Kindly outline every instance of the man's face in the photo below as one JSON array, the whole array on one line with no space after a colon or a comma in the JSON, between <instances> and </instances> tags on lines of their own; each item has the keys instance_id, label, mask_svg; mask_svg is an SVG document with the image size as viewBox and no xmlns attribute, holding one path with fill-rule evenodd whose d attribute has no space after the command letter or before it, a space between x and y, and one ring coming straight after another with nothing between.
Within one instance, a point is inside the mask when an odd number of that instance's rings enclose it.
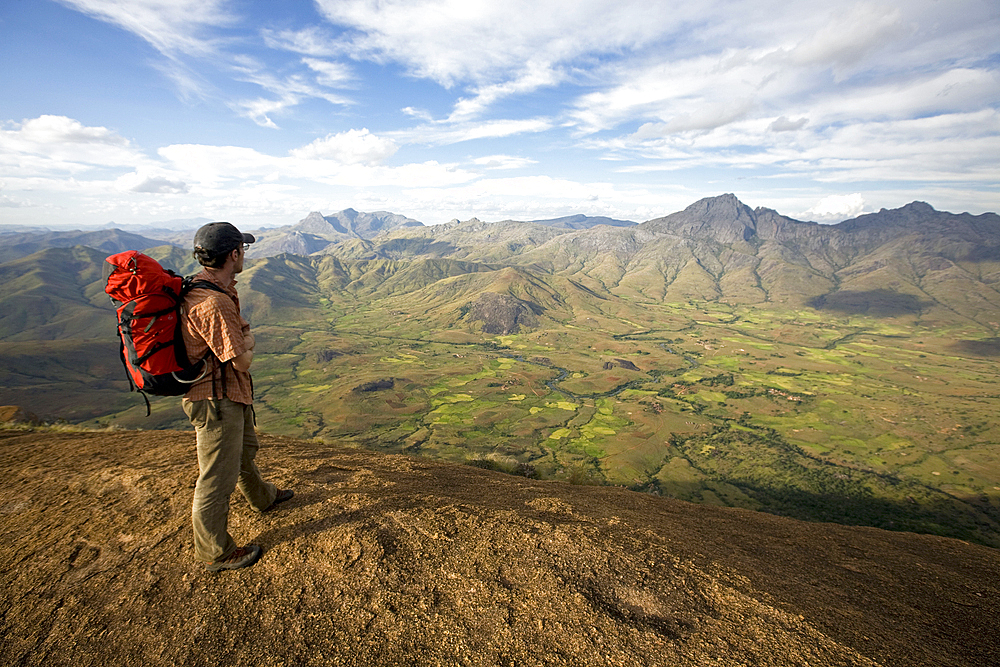
<instances>
[{"instance_id":1,"label":"man's face","mask_svg":"<svg viewBox=\"0 0 1000 667\"><path fill-rule=\"evenodd\" d=\"M234 273L237 274L242 272L244 267L244 262L245 252L242 245L232 252L236 253L234 256L235 264Z\"/></svg>"}]
</instances>

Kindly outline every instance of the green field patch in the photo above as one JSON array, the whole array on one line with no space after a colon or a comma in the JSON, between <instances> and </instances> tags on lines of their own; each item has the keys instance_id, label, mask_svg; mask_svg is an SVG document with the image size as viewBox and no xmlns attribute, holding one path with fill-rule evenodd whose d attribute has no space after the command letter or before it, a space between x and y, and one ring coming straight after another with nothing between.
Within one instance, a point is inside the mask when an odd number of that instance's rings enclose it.
<instances>
[{"instance_id":1,"label":"green field patch","mask_svg":"<svg viewBox=\"0 0 1000 667\"><path fill-rule=\"evenodd\" d=\"M437 406L445 404L450 404L468 402L474 401L475 399L472 395L463 393L464 394L452 394L447 396L434 398L432 401L432 405Z\"/></svg>"},{"instance_id":2,"label":"green field patch","mask_svg":"<svg viewBox=\"0 0 1000 667\"><path fill-rule=\"evenodd\" d=\"M302 391L310 393L315 393L319 392L328 391L332 389L332 385L328 384L322 385L305 385L299 384L291 388L297 391Z\"/></svg>"},{"instance_id":3,"label":"green field patch","mask_svg":"<svg viewBox=\"0 0 1000 667\"><path fill-rule=\"evenodd\" d=\"M741 358L737 356L719 356L712 359L710 363L706 363L706 366L710 365L713 368L730 372L738 370L742 362Z\"/></svg>"},{"instance_id":4,"label":"green field patch","mask_svg":"<svg viewBox=\"0 0 1000 667\"><path fill-rule=\"evenodd\" d=\"M951 463L939 456L927 456L916 463L905 467L908 473L917 475L934 485L938 485L947 480L950 475L953 468Z\"/></svg>"},{"instance_id":5,"label":"green field patch","mask_svg":"<svg viewBox=\"0 0 1000 667\"><path fill-rule=\"evenodd\" d=\"M891 451L913 447L912 443L893 434L886 433L878 436L870 440L865 444L870 448L882 451Z\"/></svg>"},{"instance_id":6,"label":"green field patch","mask_svg":"<svg viewBox=\"0 0 1000 667\"><path fill-rule=\"evenodd\" d=\"M508 400L517 402L525 400L526 396L525 394L517 394L509 397Z\"/></svg>"},{"instance_id":7,"label":"green field patch","mask_svg":"<svg viewBox=\"0 0 1000 667\"><path fill-rule=\"evenodd\" d=\"M399 355L395 357L382 357L378 360L383 363L387 363L410 364L419 362L419 358L413 355Z\"/></svg>"},{"instance_id":8,"label":"green field patch","mask_svg":"<svg viewBox=\"0 0 1000 667\"><path fill-rule=\"evenodd\" d=\"M679 456L674 456L669 459L666 464L662 466L656 475L656 479L661 483L661 487L665 489L669 489L671 485L676 485L683 484L686 486L700 485L703 475L696 469L692 467L690 462L686 458Z\"/></svg>"},{"instance_id":9,"label":"green field patch","mask_svg":"<svg viewBox=\"0 0 1000 667\"><path fill-rule=\"evenodd\" d=\"M829 436L828 442L831 448L842 451L846 449L854 452L867 450L869 444L863 440L842 435L833 434Z\"/></svg>"},{"instance_id":10,"label":"green field patch","mask_svg":"<svg viewBox=\"0 0 1000 667\"><path fill-rule=\"evenodd\" d=\"M469 420L469 411L466 406L450 403L439 406L427 414L426 421L433 425L450 424L466 424Z\"/></svg>"},{"instance_id":11,"label":"green field patch","mask_svg":"<svg viewBox=\"0 0 1000 667\"><path fill-rule=\"evenodd\" d=\"M578 404L567 401L558 401L556 402L550 402L545 405L548 407L557 408L557 409L569 411L575 411L579 408Z\"/></svg>"},{"instance_id":12,"label":"green field patch","mask_svg":"<svg viewBox=\"0 0 1000 667\"><path fill-rule=\"evenodd\" d=\"M857 383L856 375L844 373L843 374L833 375L828 374L824 375L819 375L814 378L814 382L817 384L832 385L840 387L854 387Z\"/></svg>"},{"instance_id":13,"label":"green field patch","mask_svg":"<svg viewBox=\"0 0 1000 667\"><path fill-rule=\"evenodd\" d=\"M656 396L657 392L648 390L630 389L626 389L617 395L621 400L640 399L645 397Z\"/></svg>"}]
</instances>

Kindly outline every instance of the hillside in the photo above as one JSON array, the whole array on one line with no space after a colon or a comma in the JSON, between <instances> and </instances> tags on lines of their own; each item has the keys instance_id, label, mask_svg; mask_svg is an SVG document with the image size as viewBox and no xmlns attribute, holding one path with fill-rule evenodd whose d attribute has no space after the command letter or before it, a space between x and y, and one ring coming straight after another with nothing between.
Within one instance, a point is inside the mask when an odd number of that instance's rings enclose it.
<instances>
[{"instance_id":1,"label":"hillside","mask_svg":"<svg viewBox=\"0 0 1000 667\"><path fill-rule=\"evenodd\" d=\"M295 499L273 512L257 516L235 496L229 525L237 540L261 543L266 554L254 568L211 576L190 559L190 501L196 470L190 432L79 432L0 430L0 468L7 482L0 494L4 541L0 553L0 662L21 665L435 665L824 665L947 665L983 667L1000 655L1000 551L949 539L797 521L744 510L707 507L610 488L539 482L480 469L266 435L258 460L266 477L296 490Z\"/></svg>"},{"instance_id":2,"label":"hillside","mask_svg":"<svg viewBox=\"0 0 1000 667\"><path fill-rule=\"evenodd\" d=\"M367 213L348 208L332 215L325 216L319 212L313 211L295 225L253 231L258 240L247 253L249 258L263 258L285 253L307 255L322 251L330 245L348 241L371 239L395 229L411 227L422 227L423 223L408 217L383 211Z\"/></svg>"},{"instance_id":3,"label":"hillside","mask_svg":"<svg viewBox=\"0 0 1000 667\"><path fill-rule=\"evenodd\" d=\"M105 229L87 232L81 231L47 232L34 231L18 233L0 233L0 264L24 257L49 248L71 248L75 246L86 246L100 251L107 255L132 249L145 248L160 245L163 241L117 229Z\"/></svg>"}]
</instances>

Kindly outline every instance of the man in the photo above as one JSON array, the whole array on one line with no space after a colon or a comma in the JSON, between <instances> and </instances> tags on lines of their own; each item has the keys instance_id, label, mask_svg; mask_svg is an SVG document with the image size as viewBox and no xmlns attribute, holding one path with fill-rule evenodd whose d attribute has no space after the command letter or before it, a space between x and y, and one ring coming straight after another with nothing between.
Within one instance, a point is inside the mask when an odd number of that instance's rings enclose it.
<instances>
[{"instance_id":1,"label":"man","mask_svg":"<svg viewBox=\"0 0 1000 667\"><path fill-rule=\"evenodd\" d=\"M195 489L192 513L196 559L207 563L207 569L214 572L251 566L262 556L262 548L257 545L237 546L228 531L229 497L237 486L255 510L262 512L293 497L292 490L279 490L272 484L263 480L254 461L259 446L255 431L252 404L252 381L248 370L253 360L255 341L247 321L241 318L235 276L243 271L245 251L255 240L254 235L242 233L229 222L212 222L200 228L194 236L194 256L204 268L194 279L215 283L222 291L205 288L194 288L185 299L182 318L182 332L191 363L206 358L206 371L184 396L182 405L197 433L197 453L200 473Z\"/></svg>"}]
</instances>

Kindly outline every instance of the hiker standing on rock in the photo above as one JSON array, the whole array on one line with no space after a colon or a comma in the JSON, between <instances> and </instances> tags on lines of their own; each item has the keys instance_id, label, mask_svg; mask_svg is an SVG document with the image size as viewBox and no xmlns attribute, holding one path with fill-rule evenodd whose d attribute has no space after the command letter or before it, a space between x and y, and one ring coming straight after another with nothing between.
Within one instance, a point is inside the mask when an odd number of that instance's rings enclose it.
<instances>
[{"instance_id":1,"label":"hiker standing on rock","mask_svg":"<svg viewBox=\"0 0 1000 667\"><path fill-rule=\"evenodd\" d=\"M259 446L256 434L252 404L252 381L249 373L255 342L248 322L241 317L235 275L243 271L245 251L255 240L254 235L242 233L229 222L212 222L201 227L194 236L194 256L204 268L194 279L212 282L224 290L194 289L185 297L182 318L182 332L190 361L194 363L207 356L208 371L185 394L182 405L196 431L199 474L194 494L192 513L196 559L207 563L208 570L217 571L251 566L261 557L262 549L257 545L237 546L228 531L229 497L237 486L255 510L262 512L294 496L292 490L280 490L262 478L254 460Z\"/></svg>"}]
</instances>

